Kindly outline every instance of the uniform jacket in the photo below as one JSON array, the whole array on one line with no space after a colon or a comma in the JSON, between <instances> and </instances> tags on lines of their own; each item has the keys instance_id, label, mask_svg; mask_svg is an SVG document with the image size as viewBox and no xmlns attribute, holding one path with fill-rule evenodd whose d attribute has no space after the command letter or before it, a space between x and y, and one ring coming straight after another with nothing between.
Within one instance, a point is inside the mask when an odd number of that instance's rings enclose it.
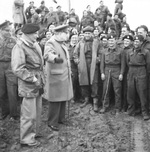
<instances>
[{"instance_id":1,"label":"uniform jacket","mask_svg":"<svg viewBox=\"0 0 150 152\"><path fill-rule=\"evenodd\" d=\"M125 57L123 51L123 49L119 47L116 46L113 50L110 50L110 48L105 49L102 53L101 64L100 66L101 72L102 73L106 74L105 73L105 67L107 66L114 67L112 66L116 67L119 67L120 70L117 73L116 77L117 77L121 74L124 74L125 66Z\"/></svg>"},{"instance_id":2,"label":"uniform jacket","mask_svg":"<svg viewBox=\"0 0 150 152\"><path fill-rule=\"evenodd\" d=\"M99 51L99 44L100 44L98 40L96 39L93 40L92 49L92 59L90 73L90 81L89 83L87 69L85 54L85 41L83 40L78 43L75 48L74 53L74 58L78 60L79 62L78 66L79 78L79 82L81 86L84 85L94 84L93 83L93 82L96 66L97 60L99 60L99 55L98 57Z\"/></svg>"},{"instance_id":3,"label":"uniform jacket","mask_svg":"<svg viewBox=\"0 0 150 152\"><path fill-rule=\"evenodd\" d=\"M69 100L73 98L73 92L72 85L71 72L70 61L69 56L68 49L65 43L56 40L56 36L55 35L48 41L47 42L45 46L44 57L44 58L46 61L46 65L45 69L46 73L46 83L45 88L46 92L45 93L45 97L48 101L53 102L58 102L65 101ZM62 59L63 57L63 63L58 64L54 61L56 57L58 57L59 55Z\"/></svg>"},{"instance_id":4,"label":"uniform jacket","mask_svg":"<svg viewBox=\"0 0 150 152\"><path fill-rule=\"evenodd\" d=\"M6 38L5 39L0 37L0 62L10 62L11 60L11 56L12 50L16 43L16 42L15 38L14 40L11 36Z\"/></svg>"},{"instance_id":5,"label":"uniform jacket","mask_svg":"<svg viewBox=\"0 0 150 152\"><path fill-rule=\"evenodd\" d=\"M40 80L41 84L41 88L44 83L43 65L43 61L42 54L40 47L37 42L34 43L29 40L27 36L23 35L14 47L12 51L12 58L11 63L12 69L14 73L18 78L18 91L20 96L25 97L37 97L39 94L39 86L37 87L33 81L34 77L35 77Z\"/></svg>"}]
</instances>

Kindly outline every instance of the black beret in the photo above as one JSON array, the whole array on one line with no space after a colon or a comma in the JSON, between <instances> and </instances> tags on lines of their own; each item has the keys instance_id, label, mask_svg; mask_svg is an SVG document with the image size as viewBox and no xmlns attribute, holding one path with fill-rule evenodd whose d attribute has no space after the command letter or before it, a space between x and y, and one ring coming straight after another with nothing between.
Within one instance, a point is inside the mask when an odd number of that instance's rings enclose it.
<instances>
[{"instance_id":1,"label":"black beret","mask_svg":"<svg viewBox=\"0 0 150 152\"><path fill-rule=\"evenodd\" d=\"M116 34L112 33L108 34L107 38L108 40L111 39L116 39Z\"/></svg>"},{"instance_id":2,"label":"black beret","mask_svg":"<svg viewBox=\"0 0 150 152\"><path fill-rule=\"evenodd\" d=\"M38 31L39 31L40 28L38 24L30 23L25 24L22 28L22 32L25 34L32 34Z\"/></svg>"},{"instance_id":3,"label":"black beret","mask_svg":"<svg viewBox=\"0 0 150 152\"><path fill-rule=\"evenodd\" d=\"M144 37L141 35L137 35L134 37L134 41L136 40L140 40L138 41L142 42L144 41Z\"/></svg>"},{"instance_id":4,"label":"black beret","mask_svg":"<svg viewBox=\"0 0 150 152\"><path fill-rule=\"evenodd\" d=\"M1 24L0 25L0 29L4 29L13 23L11 23L11 22L6 20L6 21Z\"/></svg>"},{"instance_id":5,"label":"black beret","mask_svg":"<svg viewBox=\"0 0 150 152\"><path fill-rule=\"evenodd\" d=\"M102 36L100 39L100 40L107 39L107 36Z\"/></svg>"},{"instance_id":6,"label":"black beret","mask_svg":"<svg viewBox=\"0 0 150 152\"><path fill-rule=\"evenodd\" d=\"M86 32L93 32L94 30L94 28L90 26L88 26L84 28L83 30L84 34Z\"/></svg>"},{"instance_id":7,"label":"black beret","mask_svg":"<svg viewBox=\"0 0 150 152\"><path fill-rule=\"evenodd\" d=\"M44 4L46 2L43 0L41 2L41 4Z\"/></svg>"},{"instance_id":8,"label":"black beret","mask_svg":"<svg viewBox=\"0 0 150 152\"><path fill-rule=\"evenodd\" d=\"M56 32L60 32L68 28L68 24L62 24L64 25L60 25L54 28L55 33Z\"/></svg>"},{"instance_id":9,"label":"black beret","mask_svg":"<svg viewBox=\"0 0 150 152\"><path fill-rule=\"evenodd\" d=\"M123 38L123 40L126 39L133 41L133 37L130 35L125 35Z\"/></svg>"}]
</instances>

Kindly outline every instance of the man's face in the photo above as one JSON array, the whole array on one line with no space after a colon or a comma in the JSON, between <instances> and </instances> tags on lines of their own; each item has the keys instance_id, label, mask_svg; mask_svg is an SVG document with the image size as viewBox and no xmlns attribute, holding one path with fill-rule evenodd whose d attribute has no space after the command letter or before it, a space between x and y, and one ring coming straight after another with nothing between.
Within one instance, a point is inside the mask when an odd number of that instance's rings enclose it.
<instances>
[{"instance_id":1,"label":"man's face","mask_svg":"<svg viewBox=\"0 0 150 152\"><path fill-rule=\"evenodd\" d=\"M53 12L53 7L49 7L49 12Z\"/></svg>"},{"instance_id":2,"label":"man's face","mask_svg":"<svg viewBox=\"0 0 150 152\"><path fill-rule=\"evenodd\" d=\"M121 32L121 36L124 37L124 36L129 34L129 32L126 27L123 27Z\"/></svg>"},{"instance_id":3,"label":"man's face","mask_svg":"<svg viewBox=\"0 0 150 152\"><path fill-rule=\"evenodd\" d=\"M1 31L2 36L5 37L10 37L11 36L11 32L12 28L11 26L8 26L6 27L2 30Z\"/></svg>"},{"instance_id":4,"label":"man's face","mask_svg":"<svg viewBox=\"0 0 150 152\"><path fill-rule=\"evenodd\" d=\"M142 43L142 42L138 40L134 40L134 46L136 49L141 47Z\"/></svg>"},{"instance_id":5,"label":"man's face","mask_svg":"<svg viewBox=\"0 0 150 152\"><path fill-rule=\"evenodd\" d=\"M34 2L31 2L30 5L32 8L34 6Z\"/></svg>"},{"instance_id":6,"label":"man's face","mask_svg":"<svg viewBox=\"0 0 150 152\"><path fill-rule=\"evenodd\" d=\"M102 41L103 46L106 46L108 43L107 39L105 38L103 38Z\"/></svg>"},{"instance_id":7,"label":"man's face","mask_svg":"<svg viewBox=\"0 0 150 152\"><path fill-rule=\"evenodd\" d=\"M71 38L71 43L72 45L76 45L78 42L78 35L73 35Z\"/></svg>"},{"instance_id":8,"label":"man's face","mask_svg":"<svg viewBox=\"0 0 150 152\"><path fill-rule=\"evenodd\" d=\"M116 39L114 38L112 38L108 40L109 47L114 47L116 44Z\"/></svg>"},{"instance_id":9,"label":"man's face","mask_svg":"<svg viewBox=\"0 0 150 152\"><path fill-rule=\"evenodd\" d=\"M57 10L60 11L61 11L61 7L58 7Z\"/></svg>"},{"instance_id":10,"label":"man's face","mask_svg":"<svg viewBox=\"0 0 150 152\"><path fill-rule=\"evenodd\" d=\"M49 31L47 32L46 33L46 38L49 39L52 37L52 33Z\"/></svg>"},{"instance_id":11,"label":"man's face","mask_svg":"<svg viewBox=\"0 0 150 152\"><path fill-rule=\"evenodd\" d=\"M104 4L105 3L101 0L100 2L100 6L103 6Z\"/></svg>"},{"instance_id":12,"label":"man's face","mask_svg":"<svg viewBox=\"0 0 150 152\"><path fill-rule=\"evenodd\" d=\"M146 39L147 33L143 28L139 28L137 32L138 35L142 35L144 38L145 39Z\"/></svg>"},{"instance_id":13,"label":"man's face","mask_svg":"<svg viewBox=\"0 0 150 152\"><path fill-rule=\"evenodd\" d=\"M36 40L38 37L38 32L32 34L28 34L28 36L32 42L36 42Z\"/></svg>"},{"instance_id":14,"label":"man's face","mask_svg":"<svg viewBox=\"0 0 150 152\"><path fill-rule=\"evenodd\" d=\"M93 33L94 35L96 38L99 34L99 31L96 29L96 31L95 29Z\"/></svg>"},{"instance_id":15,"label":"man's face","mask_svg":"<svg viewBox=\"0 0 150 152\"><path fill-rule=\"evenodd\" d=\"M44 46L46 44L47 40L48 39L44 38L40 41L40 44Z\"/></svg>"},{"instance_id":16,"label":"man's face","mask_svg":"<svg viewBox=\"0 0 150 152\"><path fill-rule=\"evenodd\" d=\"M84 35L85 39L88 40L92 37L92 33L90 32L85 32Z\"/></svg>"},{"instance_id":17,"label":"man's face","mask_svg":"<svg viewBox=\"0 0 150 152\"><path fill-rule=\"evenodd\" d=\"M87 11L84 11L83 14L83 16L87 16Z\"/></svg>"},{"instance_id":18,"label":"man's face","mask_svg":"<svg viewBox=\"0 0 150 152\"><path fill-rule=\"evenodd\" d=\"M91 6L88 6L87 9L87 11L91 11Z\"/></svg>"},{"instance_id":19,"label":"man's face","mask_svg":"<svg viewBox=\"0 0 150 152\"><path fill-rule=\"evenodd\" d=\"M35 13L35 9L33 8L31 8L30 11L31 14L34 14Z\"/></svg>"},{"instance_id":20,"label":"man's face","mask_svg":"<svg viewBox=\"0 0 150 152\"><path fill-rule=\"evenodd\" d=\"M127 47L131 44L132 41L128 39L124 39L124 46Z\"/></svg>"}]
</instances>

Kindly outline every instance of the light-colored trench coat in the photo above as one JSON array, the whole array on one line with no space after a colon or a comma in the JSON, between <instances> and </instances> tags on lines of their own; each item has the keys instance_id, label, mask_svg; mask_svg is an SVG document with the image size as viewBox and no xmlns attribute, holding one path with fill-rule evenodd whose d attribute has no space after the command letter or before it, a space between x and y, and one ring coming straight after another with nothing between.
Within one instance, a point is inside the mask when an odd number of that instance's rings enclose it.
<instances>
[{"instance_id":1,"label":"light-colored trench coat","mask_svg":"<svg viewBox=\"0 0 150 152\"><path fill-rule=\"evenodd\" d=\"M28 36L23 35L14 47L12 51L12 53L11 66L14 73L18 78L18 91L20 96L23 97L31 97L33 98L38 96L39 94L39 87L37 87L33 81L34 79L34 77L36 77L41 80L41 87L44 83L43 62L42 52L37 42L33 43L26 37Z\"/></svg>"},{"instance_id":2,"label":"light-colored trench coat","mask_svg":"<svg viewBox=\"0 0 150 152\"><path fill-rule=\"evenodd\" d=\"M93 84L94 77L95 75L97 61L98 62L100 61L99 52L100 46L100 42L96 39L93 40L92 49L92 58L90 72L90 83L88 77L87 68L85 54L85 44L84 40L80 41L76 46L74 52L74 59L77 59L79 62L78 67L79 79L79 83L81 86L86 85Z\"/></svg>"},{"instance_id":3,"label":"light-colored trench coat","mask_svg":"<svg viewBox=\"0 0 150 152\"><path fill-rule=\"evenodd\" d=\"M45 69L46 73L45 96L46 99L51 102L55 102L68 101L73 98L73 93L71 75L71 71L69 55L67 45L66 47L65 43L59 43L59 42L55 40L54 35L46 44L45 46L44 57L46 60L46 65ZM63 58L63 63L58 64L54 62L54 59L59 56L62 58Z\"/></svg>"}]
</instances>

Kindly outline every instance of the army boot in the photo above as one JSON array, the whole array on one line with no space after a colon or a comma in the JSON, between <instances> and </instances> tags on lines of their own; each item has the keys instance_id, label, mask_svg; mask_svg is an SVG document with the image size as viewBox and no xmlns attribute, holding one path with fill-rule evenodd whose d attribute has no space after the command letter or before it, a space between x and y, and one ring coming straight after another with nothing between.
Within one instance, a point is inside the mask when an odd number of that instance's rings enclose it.
<instances>
[{"instance_id":1,"label":"army boot","mask_svg":"<svg viewBox=\"0 0 150 152\"><path fill-rule=\"evenodd\" d=\"M97 98L93 98L93 108L94 112L98 112L98 99Z\"/></svg>"},{"instance_id":2,"label":"army boot","mask_svg":"<svg viewBox=\"0 0 150 152\"><path fill-rule=\"evenodd\" d=\"M89 97L86 97L84 103L79 107L81 108L85 107L89 102Z\"/></svg>"}]
</instances>

